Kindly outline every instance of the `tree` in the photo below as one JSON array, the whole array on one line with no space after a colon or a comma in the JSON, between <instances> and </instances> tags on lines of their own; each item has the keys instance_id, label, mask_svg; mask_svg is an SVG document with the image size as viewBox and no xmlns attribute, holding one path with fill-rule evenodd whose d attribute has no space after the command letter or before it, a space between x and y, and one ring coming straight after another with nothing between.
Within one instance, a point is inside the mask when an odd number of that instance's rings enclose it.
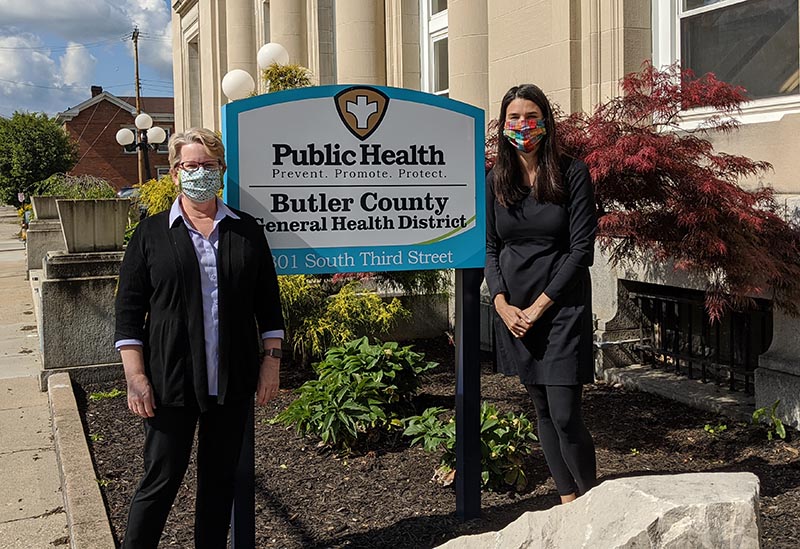
<instances>
[{"instance_id":1,"label":"tree","mask_svg":"<svg viewBox=\"0 0 800 549\"><path fill-rule=\"evenodd\" d=\"M641 72L628 75L622 81L623 95L600 105L591 114L580 112L558 118L557 133L564 152L586 161L593 180L599 215L598 241L614 262L634 261L642 263L673 262L676 268L706 280L706 309L711 319L718 319L727 308L744 308L752 296L761 296L772 290L774 303L792 315L800 313L800 230L782 218L771 187L746 191L739 182L772 170L768 163L716 151L708 137L715 132L733 132L738 125L733 116L747 99L743 89L717 80L711 73L699 78L675 65L661 71L646 63ZM696 130L686 131L679 126L682 112L697 107L712 107L717 114ZM487 157L492 162L491 148Z\"/></svg>"},{"instance_id":2,"label":"tree","mask_svg":"<svg viewBox=\"0 0 800 549\"><path fill-rule=\"evenodd\" d=\"M0 118L0 202L18 205L17 193L22 192L27 196L38 191L38 184L54 174L68 172L77 163L77 146L55 120L42 113L29 113L15 112L10 119Z\"/></svg>"}]
</instances>

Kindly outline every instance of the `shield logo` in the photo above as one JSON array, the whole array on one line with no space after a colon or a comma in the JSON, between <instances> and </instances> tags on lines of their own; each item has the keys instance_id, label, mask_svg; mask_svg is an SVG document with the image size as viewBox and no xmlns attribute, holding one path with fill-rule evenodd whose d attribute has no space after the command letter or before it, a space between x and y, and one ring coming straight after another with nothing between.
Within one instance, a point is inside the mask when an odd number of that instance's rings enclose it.
<instances>
[{"instance_id":1,"label":"shield logo","mask_svg":"<svg viewBox=\"0 0 800 549\"><path fill-rule=\"evenodd\" d=\"M381 91L373 88L362 86L356 86L345 89L333 97L339 117L350 132L357 138L363 141L375 132L384 118L389 101L388 97Z\"/></svg>"}]
</instances>

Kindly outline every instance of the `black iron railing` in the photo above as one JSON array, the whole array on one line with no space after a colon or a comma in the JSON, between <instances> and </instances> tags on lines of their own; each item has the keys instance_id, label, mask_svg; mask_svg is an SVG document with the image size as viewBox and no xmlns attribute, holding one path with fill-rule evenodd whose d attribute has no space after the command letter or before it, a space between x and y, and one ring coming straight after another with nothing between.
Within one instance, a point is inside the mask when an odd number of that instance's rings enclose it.
<instances>
[{"instance_id":1,"label":"black iron railing","mask_svg":"<svg viewBox=\"0 0 800 549\"><path fill-rule=\"evenodd\" d=\"M754 300L754 308L741 312L730 312L712 324L705 310L703 292L664 286L626 282L629 298L635 301L639 314L639 341L633 345L642 363L667 370L683 376L727 387L731 390L753 394L753 373L758 364L758 356L768 348L772 338L772 304L766 300Z\"/></svg>"}]
</instances>

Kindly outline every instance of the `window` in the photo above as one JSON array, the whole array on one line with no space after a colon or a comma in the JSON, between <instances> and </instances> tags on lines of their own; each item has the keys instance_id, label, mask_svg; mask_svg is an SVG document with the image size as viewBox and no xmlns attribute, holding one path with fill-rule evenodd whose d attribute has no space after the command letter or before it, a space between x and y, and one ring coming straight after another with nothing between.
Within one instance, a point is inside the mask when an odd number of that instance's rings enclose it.
<instances>
[{"instance_id":1,"label":"window","mask_svg":"<svg viewBox=\"0 0 800 549\"><path fill-rule=\"evenodd\" d=\"M169 175L169 166L158 166L156 167L157 179L161 179L163 177L167 175Z\"/></svg>"},{"instance_id":2,"label":"window","mask_svg":"<svg viewBox=\"0 0 800 549\"><path fill-rule=\"evenodd\" d=\"M800 48L798 42L798 0L682 0L680 7L680 57L682 67L692 69L698 76L712 71L720 80L746 88L749 98L756 99L796 94L800 91Z\"/></svg>"},{"instance_id":3,"label":"window","mask_svg":"<svg viewBox=\"0 0 800 549\"><path fill-rule=\"evenodd\" d=\"M187 60L185 73L188 81L185 85L187 89L188 107L188 127L202 127L202 103L201 80L201 69L199 39L196 37L187 43Z\"/></svg>"},{"instance_id":4,"label":"window","mask_svg":"<svg viewBox=\"0 0 800 549\"><path fill-rule=\"evenodd\" d=\"M742 113L736 117L742 123L757 123L777 121L789 114L800 113L800 28L798 24L799 0L652 0L653 64L661 68L680 60L681 67L693 70L698 76L712 71L720 80L744 87L752 101L742 106ZM713 113L713 109L697 109L684 116L682 125L688 129L702 123L705 118Z\"/></svg>"},{"instance_id":5,"label":"window","mask_svg":"<svg viewBox=\"0 0 800 549\"><path fill-rule=\"evenodd\" d=\"M270 28L270 5L269 0L265 0L262 5L262 29L263 43L265 44L270 42L271 33Z\"/></svg>"},{"instance_id":6,"label":"window","mask_svg":"<svg viewBox=\"0 0 800 549\"><path fill-rule=\"evenodd\" d=\"M335 11L334 0L318 0L317 20L319 57L319 81L320 85L336 84L336 58L335 35Z\"/></svg>"},{"instance_id":7,"label":"window","mask_svg":"<svg viewBox=\"0 0 800 549\"><path fill-rule=\"evenodd\" d=\"M422 90L447 97L449 96L448 30L447 7L447 0L421 0L422 40Z\"/></svg>"}]
</instances>

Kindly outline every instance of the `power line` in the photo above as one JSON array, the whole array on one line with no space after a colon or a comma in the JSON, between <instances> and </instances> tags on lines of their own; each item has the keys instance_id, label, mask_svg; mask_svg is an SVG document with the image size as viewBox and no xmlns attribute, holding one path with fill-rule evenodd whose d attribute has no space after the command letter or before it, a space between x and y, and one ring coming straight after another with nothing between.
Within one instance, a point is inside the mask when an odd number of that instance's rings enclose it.
<instances>
[{"instance_id":1,"label":"power line","mask_svg":"<svg viewBox=\"0 0 800 549\"><path fill-rule=\"evenodd\" d=\"M16 81L0 78L0 81L18 85L44 89L64 90L73 89L85 89L89 87L89 85L73 85L53 86L49 86L33 84L32 83Z\"/></svg>"},{"instance_id":2,"label":"power line","mask_svg":"<svg viewBox=\"0 0 800 549\"><path fill-rule=\"evenodd\" d=\"M40 46L0 46L0 51L19 51L24 50L45 51L64 51L75 48L82 47L90 49L112 44L117 42L121 42L129 39L130 34L127 34L121 37L111 39L107 39L95 42L85 43L75 43L64 46L50 46L46 45Z\"/></svg>"}]
</instances>

